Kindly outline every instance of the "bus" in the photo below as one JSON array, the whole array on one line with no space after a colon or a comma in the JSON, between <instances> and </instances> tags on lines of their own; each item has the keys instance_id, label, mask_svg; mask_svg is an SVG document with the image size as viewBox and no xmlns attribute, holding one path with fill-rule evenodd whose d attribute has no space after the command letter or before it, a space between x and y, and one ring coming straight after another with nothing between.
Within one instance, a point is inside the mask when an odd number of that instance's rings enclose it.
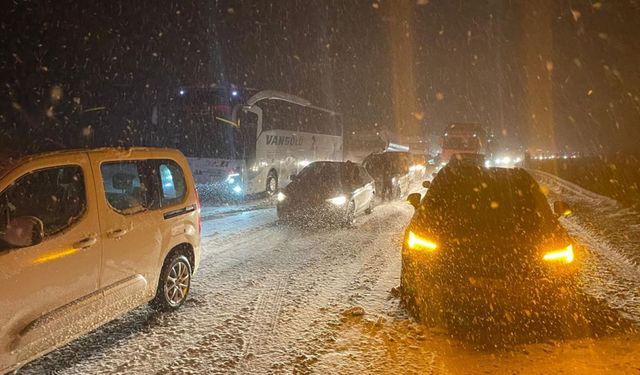
<instances>
[{"instance_id":1,"label":"bus","mask_svg":"<svg viewBox=\"0 0 640 375\"><path fill-rule=\"evenodd\" d=\"M481 125L470 123L451 123L444 130L441 142L442 150L440 160L442 165L446 165L455 154L460 157L475 158L483 158L487 150L487 132Z\"/></svg>"},{"instance_id":2,"label":"bus","mask_svg":"<svg viewBox=\"0 0 640 375\"><path fill-rule=\"evenodd\" d=\"M255 92L246 100L251 91L241 91L234 88L208 88L180 88L175 97L168 101L163 110L158 109L158 118L163 119L159 127L167 132L162 136L167 140L163 146L176 148L182 151L189 161L199 192L203 198L235 199L262 193L273 194L290 182L290 178L311 162L321 160L342 161L342 127L341 116L336 112L312 105L308 100L286 93L269 90Z\"/></svg>"},{"instance_id":3,"label":"bus","mask_svg":"<svg viewBox=\"0 0 640 375\"><path fill-rule=\"evenodd\" d=\"M248 99L244 105L235 107L233 118L237 124L243 139L242 143L244 147L243 161L245 166L243 177L245 190L249 194L266 193L273 194L281 187L286 186L294 175L307 165L315 161L343 161L343 126L340 114L330 110L315 106L305 99L289 94L276 91L266 90L257 93Z\"/></svg>"}]
</instances>

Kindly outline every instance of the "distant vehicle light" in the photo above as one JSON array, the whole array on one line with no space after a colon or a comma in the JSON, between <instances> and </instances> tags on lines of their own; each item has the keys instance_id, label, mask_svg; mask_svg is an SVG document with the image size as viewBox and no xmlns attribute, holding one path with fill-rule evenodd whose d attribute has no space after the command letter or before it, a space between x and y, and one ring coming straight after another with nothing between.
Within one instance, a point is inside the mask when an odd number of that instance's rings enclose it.
<instances>
[{"instance_id":1,"label":"distant vehicle light","mask_svg":"<svg viewBox=\"0 0 640 375\"><path fill-rule=\"evenodd\" d=\"M486 160L484 164L484 165L486 168L490 168L492 165L491 161L490 160Z\"/></svg>"},{"instance_id":2,"label":"distant vehicle light","mask_svg":"<svg viewBox=\"0 0 640 375\"><path fill-rule=\"evenodd\" d=\"M423 165L419 164L415 164L415 165L410 166L410 168L409 168L411 172L417 172L426 170L426 167Z\"/></svg>"},{"instance_id":3,"label":"distant vehicle light","mask_svg":"<svg viewBox=\"0 0 640 375\"><path fill-rule=\"evenodd\" d=\"M240 193L242 192L242 188L240 186L236 185L233 189L234 192L239 194Z\"/></svg>"},{"instance_id":4,"label":"distant vehicle light","mask_svg":"<svg viewBox=\"0 0 640 375\"><path fill-rule=\"evenodd\" d=\"M228 184L234 184L235 182L235 178L238 177L239 177L239 173L229 173L226 180Z\"/></svg>"},{"instance_id":5,"label":"distant vehicle light","mask_svg":"<svg viewBox=\"0 0 640 375\"><path fill-rule=\"evenodd\" d=\"M421 237L410 231L407 241L407 245L412 249L420 249L430 251L436 250L438 246L435 242Z\"/></svg>"},{"instance_id":6,"label":"distant vehicle light","mask_svg":"<svg viewBox=\"0 0 640 375\"><path fill-rule=\"evenodd\" d=\"M544 254L543 259L546 261L562 261L568 264L569 263L573 262L574 258L573 246L570 244L565 248L548 252Z\"/></svg>"},{"instance_id":7,"label":"distant vehicle light","mask_svg":"<svg viewBox=\"0 0 640 375\"><path fill-rule=\"evenodd\" d=\"M179 95L185 95L186 92L184 91L186 90L180 89L179 91Z\"/></svg>"},{"instance_id":8,"label":"distant vehicle light","mask_svg":"<svg viewBox=\"0 0 640 375\"><path fill-rule=\"evenodd\" d=\"M235 90L231 92L232 97L233 96L237 96L238 95L238 91Z\"/></svg>"},{"instance_id":9,"label":"distant vehicle light","mask_svg":"<svg viewBox=\"0 0 640 375\"><path fill-rule=\"evenodd\" d=\"M287 198L285 194L281 192L278 192L276 198L278 202L282 202L283 201Z\"/></svg>"},{"instance_id":10,"label":"distant vehicle light","mask_svg":"<svg viewBox=\"0 0 640 375\"><path fill-rule=\"evenodd\" d=\"M344 196L339 196L329 199L327 199L327 202L337 206L341 206L345 204L347 200L348 199Z\"/></svg>"},{"instance_id":11,"label":"distant vehicle light","mask_svg":"<svg viewBox=\"0 0 640 375\"><path fill-rule=\"evenodd\" d=\"M303 168L307 166L311 163L309 160L301 160L298 162L298 166Z\"/></svg>"}]
</instances>

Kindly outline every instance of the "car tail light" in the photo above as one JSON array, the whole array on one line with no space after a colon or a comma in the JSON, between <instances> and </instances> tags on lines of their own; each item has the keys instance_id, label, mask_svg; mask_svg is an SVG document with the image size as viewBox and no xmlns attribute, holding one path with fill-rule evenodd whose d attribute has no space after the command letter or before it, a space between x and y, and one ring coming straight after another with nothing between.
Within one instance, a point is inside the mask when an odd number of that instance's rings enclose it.
<instances>
[{"instance_id":1,"label":"car tail light","mask_svg":"<svg viewBox=\"0 0 640 375\"><path fill-rule=\"evenodd\" d=\"M573 246L570 243L567 247L560 249L547 252L543 256L543 260L551 262L560 262L569 263L573 262L574 258Z\"/></svg>"},{"instance_id":2,"label":"car tail light","mask_svg":"<svg viewBox=\"0 0 640 375\"><path fill-rule=\"evenodd\" d=\"M437 249L438 245L434 241L417 235L414 232L410 231L407 240L407 244L409 248L419 250L433 251Z\"/></svg>"}]
</instances>

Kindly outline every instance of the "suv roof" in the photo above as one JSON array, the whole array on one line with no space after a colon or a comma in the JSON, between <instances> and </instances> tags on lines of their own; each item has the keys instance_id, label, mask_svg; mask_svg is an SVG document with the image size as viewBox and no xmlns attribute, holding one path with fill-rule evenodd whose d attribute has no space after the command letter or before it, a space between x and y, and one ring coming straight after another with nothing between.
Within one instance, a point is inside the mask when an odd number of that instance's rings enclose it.
<instances>
[{"instance_id":1,"label":"suv roof","mask_svg":"<svg viewBox=\"0 0 640 375\"><path fill-rule=\"evenodd\" d=\"M103 148L85 149L73 149L45 152L14 157L10 156L4 156L0 157L0 177L2 177L16 167L24 163L53 156L66 155L71 155L81 153L85 153L89 154L94 153L99 153L110 152L117 156L120 155L124 156L133 152L138 153L148 153L150 157L162 157L171 154L178 156L183 154L179 150L166 148L142 147L101 147Z\"/></svg>"}]
</instances>

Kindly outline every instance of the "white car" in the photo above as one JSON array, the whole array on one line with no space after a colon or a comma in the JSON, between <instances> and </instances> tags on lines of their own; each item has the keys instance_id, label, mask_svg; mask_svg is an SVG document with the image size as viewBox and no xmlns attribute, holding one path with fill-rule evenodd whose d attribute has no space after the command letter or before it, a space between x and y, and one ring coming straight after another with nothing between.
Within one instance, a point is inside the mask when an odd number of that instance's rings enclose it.
<instances>
[{"instance_id":1,"label":"white car","mask_svg":"<svg viewBox=\"0 0 640 375\"><path fill-rule=\"evenodd\" d=\"M192 275L198 267L200 255L200 207L192 176L185 158L178 150L137 148L121 149L107 148L94 150L63 151L32 156L16 161L0 161L0 285L4 286L0 298L0 373L8 372L67 343L147 301L160 310L175 310L187 299Z\"/></svg>"}]
</instances>

